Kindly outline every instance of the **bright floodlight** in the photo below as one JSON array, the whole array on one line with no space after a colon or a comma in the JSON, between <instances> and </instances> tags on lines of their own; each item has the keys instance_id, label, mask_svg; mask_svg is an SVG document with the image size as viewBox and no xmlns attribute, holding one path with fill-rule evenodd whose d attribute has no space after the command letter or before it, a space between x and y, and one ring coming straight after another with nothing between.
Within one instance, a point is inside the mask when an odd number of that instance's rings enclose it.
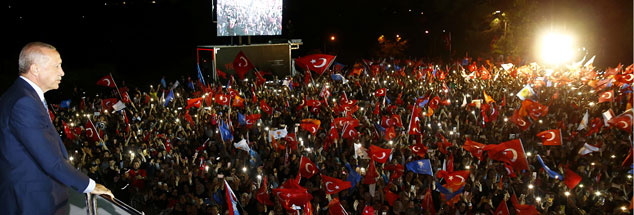
<instances>
[{"instance_id":1,"label":"bright floodlight","mask_svg":"<svg viewBox=\"0 0 634 215\"><path fill-rule=\"evenodd\" d=\"M542 36L539 49L543 62L549 64L554 64L556 65L569 62L571 61L574 53L573 42L573 38L569 35L558 33L553 32L549 32Z\"/></svg>"}]
</instances>

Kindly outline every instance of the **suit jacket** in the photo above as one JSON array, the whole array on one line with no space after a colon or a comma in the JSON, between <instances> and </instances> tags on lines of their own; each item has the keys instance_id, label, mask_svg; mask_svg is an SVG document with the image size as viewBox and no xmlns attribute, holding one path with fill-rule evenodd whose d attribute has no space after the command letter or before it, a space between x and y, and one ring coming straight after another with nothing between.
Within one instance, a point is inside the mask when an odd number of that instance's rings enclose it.
<instances>
[{"instance_id":1,"label":"suit jacket","mask_svg":"<svg viewBox=\"0 0 634 215\"><path fill-rule=\"evenodd\" d=\"M48 114L35 89L24 80L19 77L14 83L0 98L0 214L51 214L68 213L68 193L66 186L70 187L79 192L83 192L89 184L89 178L71 165L68 160L68 155L59 135L51 121Z\"/></svg>"}]
</instances>

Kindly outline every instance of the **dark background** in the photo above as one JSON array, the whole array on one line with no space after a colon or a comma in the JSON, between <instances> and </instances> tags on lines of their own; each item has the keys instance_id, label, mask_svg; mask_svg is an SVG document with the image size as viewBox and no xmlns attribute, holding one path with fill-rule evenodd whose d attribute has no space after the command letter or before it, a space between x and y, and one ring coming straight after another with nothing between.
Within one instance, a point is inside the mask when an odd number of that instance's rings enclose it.
<instances>
[{"instance_id":1,"label":"dark background","mask_svg":"<svg viewBox=\"0 0 634 215\"><path fill-rule=\"evenodd\" d=\"M466 0L397 0L393 1L359 0L284 0L284 35L251 37L251 43L285 42L289 39L302 39L304 44L300 49L293 52L293 57L318 52L336 54L339 62L350 65L356 60L374 57L379 50L377 40L380 35L391 38L398 34L409 42L404 55L416 57L449 57L460 58L466 55L487 57L490 38L475 40L473 35L485 35L488 27L488 18L482 15L498 9L511 11L516 14L527 14L525 22L535 25L560 24L562 19L566 28L579 29L580 42L586 43L591 55L597 54L595 65L600 68L632 63L632 0L595 1L587 0L572 1ZM163 75L169 80L183 76L196 77L196 45L227 44L238 44L238 37L217 37L211 0L116 0L77 0L57 1L5 0L0 5L0 26L3 30L0 46L0 91L4 91L17 78L17 58L22 45L32 41L44 41L57 47L64 62L63 67L66 73L59 94L66 92L77 86L91 90L98 88L94 83L103 76L111 72L119 85L137 85L156 84ZM452 33L453 54L438 47L443 30ZM531 39L535 32L528 29L523 34L519 28L516 34ZM528 8L529 4L537 4L537 8ZM336 41L329 41L330 36L336 36Z\"/></svg>"}]
</instances>

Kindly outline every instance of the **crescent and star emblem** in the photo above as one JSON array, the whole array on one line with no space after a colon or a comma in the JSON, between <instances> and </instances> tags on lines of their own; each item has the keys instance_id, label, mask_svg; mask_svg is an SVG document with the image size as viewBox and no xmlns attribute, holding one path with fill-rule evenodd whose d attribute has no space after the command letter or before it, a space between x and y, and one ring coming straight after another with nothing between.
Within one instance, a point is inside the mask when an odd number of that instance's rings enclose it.
<instances>
[{"instance_id":1,"label":"crescent and star emblem","mask_svg":"<svg viewBox=\"0 0 634 215\"><path fill-rule=\"evenodd\" d=\"M627 114L624 116L628 118L628 120L626 121L620 121L617 123L617 127L618 126L624 129L628 128L630 124L629 124L632 120L632 116L631 114ZM619 126L622 125L624 126Z\"/></svg>"},{"instance_id":2,"label":"crescent and star emblem","mask_svg":"<svg viewBox=\"0 0 634 215\"><path fill-rule=\"evenodd\" d=\"M240 61L241 59L244 63L244 65L241 63L238 64L239 67L244 67L248 66L248 62L244 56L240 56Z\"/></svg>"},{"instance_id":3,"label":"crescent and star emblem","mask_svg":"<svg viewBox=\"0 0 634 215\"><path fill-rule=\"evenodd\" d=\"M86 131L86 135L90 137L94 136L93 135L93 133L92 128L88 128ZM90 134L87 133L90 132Z\"/></svg>"},{"instance_id":4,"label":"crescent and star emblem","mask_svg":"<svg viewBox=\"0 0 634 215\"><path fill-rule=\"evenodd\" d=\"M517 159L518 155L516 150L514 149L505 149L504 152L510 152L514 155L513 156L511 160L511 162L515 162Z\"/></svg>"},{"instance_id":5,"label":"crescent and star emblem","mask_svg":"<svg viewBox=\"0 0 634 215\"><path fill-rule=\"evenodd\" d=\"M628 82L632 82L634 79L634 74L627 74L624 79L624 80Z\"/></svg>"},{"instance_id":6,"label":"crescent and star emblem","mask_svg":"<svg viewBox=\"0 0 634 215\"><path fill-rule=\"evenodd\" d=\"M355 136L355 134L354 130L350 130L348 133L348 135L352 137L353 136Z\"/></svg>"},{"instance_id":7,"label":"crescent and star emblem","mask_svg":"<svg viewBox=\"0 0 634 215\"><path fill-rule=\"evenodd\" d=\"M612 92L608 92L602 95L602 97L606 99L611 99L612 97Z\"/></svg>"},{"instance_id":8,"label":"crescent and star emblem","mask_svg":"<svg viewBox=\"0 0 634 215\"><path fill-rule=\"evenodd\" d=\"M317 59L322 61L319 65L315 65L316 61L317 60L312 60L311 63L313 63L315 68L320 68L325 66L327 62L327 59L323 58L321 58Z\"/></svg>"},{"instance_id":9,"label":"crescent and star emblem","mask_svg":"<svg viewBox=\"0 0 634 215\"><path fill-rule=\"evenodd\" d=\"M110 86L110 80L109 79L105 79L106 83L107 81L107 86Z\"/></svg>"},{"instance_id":10,"label":"crescent and star emblem","mask_svg":"<svg viewBox=\"0 0 634 215\"><path fill-rule=\"evenodd\" d=\"M310 166L314 166L310 163L307 163L305 166L305 170L310 173L314 173L315 172L309 169L312 169L308 167Z\"/></svg>"},{"instance_id":11,"label":"crescent and star emblem","mask_svg":"<svg viewBox=\"0 0 634 215\"><path fill-rule=\"evenodd\" d=\"M386 157L386 153L384 152L382 152L382 156L380 157L377 156L377 159L381 160L385 158Z\"/></svg>"},{"instance_id":12,"label":"crescent and star emblem","mask_svg":"<svg viewBox=\"0 0 634 215\"><path fill-rule=\"evenodd\" d=\"M465 182L465 178L464 177L460 175L457 175L455 176L461 179L461 182L459 183L464 183Z\"/></svg>"},{"instance_id":13,"label":"crescent and star emblem","mask_svg":"<svg viewBox=\"0 0 634 215\"><path fill-rule=\"evenodd\" d=\"M330 189L329 185L333 183L334 182L329 181L325 183L326 188L328 192L332 193L333 192L337 190L334 190L338 188L337 187L336 185L335 189Z\"/></svg>"},{"instance_id":14,"label":"crescent and star emblem","mask_svg":"<svg viewBox=\"0 0 634 215\"><path fill-rule=\"evenodd\" d=\"M524 120L520 119L517 120L519 125L520 126L522 127L526 125L526 122Z\"/></svg>"},{"instance_id":15,"label":"crescent and star emblem","mask_svg":"<svg viewBox=\"0 0 634 215\"><path fill-rule=\"evenodd\" d=\"M546 134L549 134L551 135L552 136L544 141L550 141L554 140L555 136L555 133L551 131Z\"/></svg>"},{"instance_id":16,"label":"crescent and star emblem","mask_svg":"<svg viewBox=\"0 0 634 215\"><path fill-rule=\"evenodd\" d=\"M420 151L420 147L418 146L413 146L412 148L414 152L419 152Z\"/></svg>"},{"instance_id":17,"label":"crescent and star emblem","mask_svg":"<svg viewBox=\"0 0 634 215\"><path fill-rule=\"evenodd\" d=\"M311 127L311 133L314 133L312 134L316 133L317 129L315 127Z\"/></svg>"}]
</instances>

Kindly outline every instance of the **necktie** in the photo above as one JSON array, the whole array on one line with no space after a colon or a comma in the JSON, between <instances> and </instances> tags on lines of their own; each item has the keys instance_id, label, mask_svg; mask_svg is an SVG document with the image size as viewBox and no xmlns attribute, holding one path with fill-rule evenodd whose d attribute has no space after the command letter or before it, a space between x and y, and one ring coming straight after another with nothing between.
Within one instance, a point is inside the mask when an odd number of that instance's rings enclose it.
<instances>
[{"instance_id":1,"label":"necktie","mask_svg":"<svg viewBox=\"0 0 634 215\"><path fill-rule=\"evenodd\" d=\"M51 118L47 103L45 99L43 100L42 101L44 106L46 110L46 114L49 118L49 121L50 119L52 123L52 118Z\"/></svg>"}]
</instances>

